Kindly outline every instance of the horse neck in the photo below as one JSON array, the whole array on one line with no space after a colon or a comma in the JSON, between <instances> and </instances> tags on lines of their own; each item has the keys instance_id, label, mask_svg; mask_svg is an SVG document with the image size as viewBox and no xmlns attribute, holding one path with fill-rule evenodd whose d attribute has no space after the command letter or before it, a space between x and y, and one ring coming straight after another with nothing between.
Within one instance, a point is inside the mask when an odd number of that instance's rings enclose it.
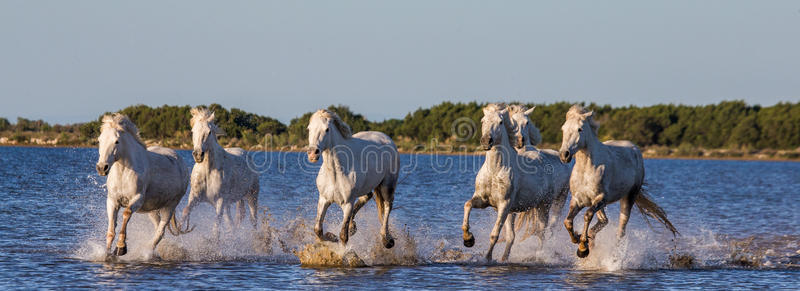
<instances>
[{"instance_id":1,"label":"horse neck","mask_svg":"<svg viewBox=\"0 0 800 291\"><path fill-rule=\"evenodd\" d=\"M139 165L143 163L147 163L147 150L136 138L132 136L128 133L124 133L119 137L122 141L121 144L125 146L118 148L118 158L117 163L124 167L129 168L134 168Z\"/></svg>"},{"instance_id":2,"label":"horse neck","mask_svg":"<svg viewBox=\"0 0 800 291\"><path fill-rule=\"evenodd\" d=\"M347 155L348 153L341 152L337 147L346 147L352 151L352 139L346 139L335 129L333 129L329 137L329 146L322 152L323 160L323 167L328 167L335 171L343 170L350 168L351 160L356 157L342 157L342 155ZM349 155L355 155L354 151L353 153L349 153Z\"/></svg>"},{"instance_id":3,"label":"horse neck","mask_svg":"<svg viewBox=\"0 0 800 291\"><path fill-rule=\"evenodd\" d=\"M221 168L221 164L219 162L225 153L225 149L220 145L214 133L211 133L211 135L207 141L209 147L207 153L207 166L211 168Z\"/></svg>"},{"instance_id":4,"label":"horse neck","mask_svg":"<svg viewBox=\"0 0 800 291\"><path fill-rule=\"evenodd\" d=\"M575 154L576 162L584 161L588 163L592 163L594 157L597 157L599 152L605 149L606 145L600 142L598 138L592 129L587 132L587 137L585 140L585 147L581 149Z\"/></svg>"},{"instance_id":5,"label":"horse neck","mask_svg":"<svg viewBox=\"0 0 800 291\"><path fill-rule=\"evenodd\" d=\"M501 134L501 143L496 146L493 146L491 150L486 151L486 163L496 168L499 167L506 167L511 166L515 159L517 153L515 149L511 146L508 134Z\"/></svg>"}]
</instances>

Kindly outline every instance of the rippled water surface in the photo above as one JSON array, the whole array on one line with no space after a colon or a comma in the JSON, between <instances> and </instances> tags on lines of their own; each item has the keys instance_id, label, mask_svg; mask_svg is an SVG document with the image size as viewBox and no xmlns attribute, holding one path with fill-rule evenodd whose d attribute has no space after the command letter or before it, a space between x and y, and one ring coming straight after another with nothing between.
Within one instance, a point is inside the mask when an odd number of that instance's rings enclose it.
<instances>
[{"instance_id":1,"label":"rippled water surface","mask_svg":"<svg viewBox=\"0 0 800 291\"><path fill-rule=\"evenodd\" d=\"M646 160L648 191L665 210L682 235L674 238L658 225L649 226L635 210L625 238L618 242L614 236L619 206L608 206L611 223L600 235L590 256L582 260L575 257L575 245L571 244L561 222L564 214L551 229L543 246L535 237L514 244L509 263L486 264L482 259L495 213L492 209L473 210L472 227L477 242L471 249L462 246L460 229L464 203L472 194L475 174L484 157L402 155L403 172L396 196L391 229L398 243L391 251L379 246L377 215L372 201L355 217L359 228L345 251L354 253L369 266L361 268L301 267L297 254L314 242L312 228L317 198L315 178L318 165L307 164L303 154L289 153L256 154L253 168L261 172L259 230L246 227L225 230L220 241L211 240L212 207L202 203L191 216L196 231L177 237L167 234L157 252L161 259L143 260L143 249L153 230L147 215L134 214L128 234L129 255L111 261L103 253L106 226L104 178L95 174L96 149L30 148L0 147L0 288L138 287L151 288L281 288L336 287L366 288L387 287L422 288L450 287L549 288L684 288L688 287L747 288L800 288L800 162L770 162L675 160ZM337 233L342 210L332 205L325 224L326 231ZM193 162L188 151L179 152L189 167ZM505 244L499 242L494 257L500 256ZM583 225L580 214L575 224Z\"/></svg>"}]
</instances>

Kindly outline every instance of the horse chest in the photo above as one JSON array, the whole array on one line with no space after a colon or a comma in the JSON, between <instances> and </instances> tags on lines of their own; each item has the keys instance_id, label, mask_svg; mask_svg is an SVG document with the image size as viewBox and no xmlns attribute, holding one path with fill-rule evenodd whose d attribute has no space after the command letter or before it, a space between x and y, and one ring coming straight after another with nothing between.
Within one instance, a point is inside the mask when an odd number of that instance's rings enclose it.
<instances>
[{"instance_id":1,"label":"horse chest","mask_svg":"<svg viewBox=\"0 0 800 291\"><path fill-rule=\"evenodd\" d=\"M320 195L324 197L328 200L340 204L346 203L358 196L356 192L358 192L357 185L358 180L354 173L347 174L343 172L331 171L324 167L323 167L317 177L317 185Z\"/></svg>"},{"instance_id":2,"label":"horse chest","mask_svg":"<svg viewBox=\"0 0 800 291\"><path fill-rule=\"evenodd\" d=\"M592 204L592 199L603 192L606 187L602 184L604 180L605 165L591 166L593 165L586 165L582 166L576 165L577 171L574 171L570 179L570 189L574 197L577 198L580 204L587 206Z\"/></svg>"}]
</instances>

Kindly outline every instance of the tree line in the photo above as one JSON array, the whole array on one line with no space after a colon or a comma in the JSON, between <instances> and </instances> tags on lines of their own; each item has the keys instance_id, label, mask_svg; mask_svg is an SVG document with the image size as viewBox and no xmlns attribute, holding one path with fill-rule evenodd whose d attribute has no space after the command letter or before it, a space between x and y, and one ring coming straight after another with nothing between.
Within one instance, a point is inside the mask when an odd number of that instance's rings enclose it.
<instances>
[{"instance_id":1,"label":"tree line","mask_svg":"<svg viewBox=\"0 0 800 291\"><path fill-rule=\"evenodd\" d=\"M696 106L670 104L666 105L614 107L609 105L581 104L595 111L595 118L600 124L599 134L602 140L613 139L626 139L644 147L657 145L671 147L687 146L708 148L789 149L800 147L800 103L779 103L771 106L749 105L742 101L727 101L716 104ZM480 136L480 121L485 103L472 102L464 103L444 102L429 108L420 108L407 114L404 118L372 121L342 105L328 107L352 127L354 132L372 130L384 132L400 143L428 145L434 139L443 144L477 146ZM307 125L313 110L293 119L286 125L273 118L252 113L236 108L227 109L217 103L206 106L215 112L217 123L227 134L224 140L235 141L237 146L254 146L262 142L265 135L270 134L278 144L303 146L307 141ZM144 105L134 105L118 111L127 115L137 124L144 140L177 140L190 143L190 106L171 106L151 107ZM96 120L84 123L61 125L51 125L44 121L19 118L12 124L7 118L0 118L0 131L19 140L32 133L54 133L64 137L71 137L85 144L93 144L99 133L101 114ZM559 144L561 139L561 126L571 103L560 102L549 104L526 103L537 108L529 117L540 130L545 144Z\"/></svg>"}]
</instances>

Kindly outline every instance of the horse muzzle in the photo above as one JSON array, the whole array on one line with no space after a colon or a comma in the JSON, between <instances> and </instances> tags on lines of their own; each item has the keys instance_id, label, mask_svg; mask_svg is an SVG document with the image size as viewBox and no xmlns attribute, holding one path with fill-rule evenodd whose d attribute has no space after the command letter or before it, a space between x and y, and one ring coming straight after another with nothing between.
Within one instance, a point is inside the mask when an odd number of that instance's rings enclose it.
<instances>
[{"instance_id":1,"label":"horse muzzle","mask_svg":"<svg viewBox=\"0 0 800 291\"><path fill-rule=\"evenodd\" d=\"M192 156L193 156L196 163L202 163L204 160L204 153L205 152L196 150L192 152Z\"/></svg>"},{"instance_id":2,"label":"horse muzzle","mask_svg":"<svg viewBox=\"0 0 800 291\"><path fill-rule=\"evenodd\" d=\"M100 163L96 164L96 169L98 173L101 176L105 176L109 174L110 168L108 164L106 163Z\"/></svg>"},{"instance_id":3,"label":"horse muzzle","mask_svg":"<svg viewBox=\"0 0 800 291\"><path fill-rule=\"evenodd\" d=\"M493 142L494 141L492 137L482 137L480 142L484 150L489 150L492 148Z\"/></svg>"},{"instance_id":4,"label":"horse muzzle","mask_svg":"<svg viewBox=\"0 0 800 291\"><path fill-rule=\"evenodd\" d=\"M561 151L559 155L560 159L562 162L563 163L567 163L571 162L572 158L570 151Z\"/></svg>"},{"instance_id":5,"label":"horse muzzle","mask_svg":"<svg viewBox=\"0 0 800 291\"><path fill-rule=\"evenodd\" d=\"M320 153L319 149L315 149L310 149L307 151L308 159L310 162L315 163L319 160Z\"/></svg>"}]
</instances>

